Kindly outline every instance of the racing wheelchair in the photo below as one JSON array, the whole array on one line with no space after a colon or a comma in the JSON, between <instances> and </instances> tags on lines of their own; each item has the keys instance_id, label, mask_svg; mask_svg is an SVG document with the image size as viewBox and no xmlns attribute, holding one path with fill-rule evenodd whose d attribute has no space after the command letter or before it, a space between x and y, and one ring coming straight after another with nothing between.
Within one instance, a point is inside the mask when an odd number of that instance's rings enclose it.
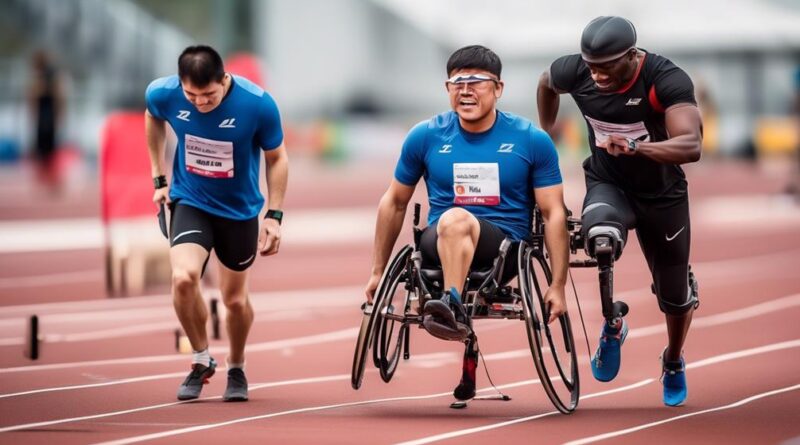
<instances>
[{"instance_id":1,"label":"racing wheelchair","mask_svg":"<svg viewBox=\"0 0 800 445\"><path fill-rule=\"evenodd\" d=\"M544 294L552 279L544 243L544 223L539 208L534 207L531 237L519 242L516 258L509 254L512 250L512 243L507 239L503 241L491 268L483 270L471 270L467 276L463 301L471 319L506 319L524 321L528 341L534 364L545 392L555 407L564 414L572 413L578 405L580 389L577 357L569 314L564 314L551 324L546 324L549 317L548 309L544 301ZM401 358L410 359L410 331L413 324L422 327L423 319L421 309L429 299L438 297L443 282L441 269L423 269L419 246L423 229L419 228L420 205L415 203L414 220L414 245L405 245L390 261L381 279L372 302L362 306L364 314L356 344L351 375L351 384L354 389L360 389L367 361L378 368L382 380L388 383L393 377ZM516 261L518 274L507 283L501 282L505 261ZM580 244L580 232L571 218L571 246Z\"/></svg>"}]
</instances>

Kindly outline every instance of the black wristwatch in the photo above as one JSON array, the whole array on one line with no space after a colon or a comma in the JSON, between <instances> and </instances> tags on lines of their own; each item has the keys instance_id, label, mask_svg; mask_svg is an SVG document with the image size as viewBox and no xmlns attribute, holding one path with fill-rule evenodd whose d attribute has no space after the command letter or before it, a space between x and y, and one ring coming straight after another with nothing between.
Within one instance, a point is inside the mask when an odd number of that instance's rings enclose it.
<instances>
[{"instance_id":1,"label":"black wristwatch","mask_svg":"<svg viewBox=\"0 0 800 445\"><path fill-rule=\"evenodd\" d=\"M153 178L153 182L155 189L159 189L162 188L167 187L168 183L165 175L161 175Z\"/></svg>"},{"instance_id":2,"label":"black wristwatch","mask_svg":"<svg viewBox=\"0 0 800 445\"><path fill-rule=\"evenodd\" d=\"M268 209L264 217L264 219L271 218L271 219L275 219L279 224L279 226L282 222L283 215L283 211L281 210L272 209Z\"/></svg>"}]
</instances>

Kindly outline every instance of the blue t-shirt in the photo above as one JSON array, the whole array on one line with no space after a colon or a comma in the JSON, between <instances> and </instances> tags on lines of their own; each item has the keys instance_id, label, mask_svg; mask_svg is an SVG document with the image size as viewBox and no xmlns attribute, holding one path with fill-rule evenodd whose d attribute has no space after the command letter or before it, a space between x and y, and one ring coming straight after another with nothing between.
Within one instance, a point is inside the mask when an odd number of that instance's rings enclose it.
<instances>
[{"instance_id":1,"label":"blue t-shirt","mask_svg":"<svg viewBox=\"0 0 800 445\"><path fill-rule=\"evenodd\" d=\"M514 240L526 239L531 230L531 216L534 203L533 189L562 183L555 146L547 133L536 127L528 120L510 113L499 112L492 128L482 133L469 133L461 128L457 114L451 111L433 117L416 125L407 136L395 172L395 178L402 184L413 186L424 176L430 204L428 225L435 223L446 210L455 206L461 206L477 217L493 223Z\"/></svg>"},{"instance_id":2,"label":"blue t-shirt","mask_svg":"<svg viewBox=\"0 0 800 445\"><path fill-rule=\"evenodd\" d=\"M237 220L249 219L257 216L264 204L264 199L259 189L260 152L278 148L284 140L278 108L272 97L262 89L244 78L235 75L228 93L217 107L208 113L201 113L185 97L177 75L155 79L148 87L145 94L148 112L156 118L167 121L176 133L178 139L174 162L170 198L221 217Z\"/></svg>"}]
</instances>

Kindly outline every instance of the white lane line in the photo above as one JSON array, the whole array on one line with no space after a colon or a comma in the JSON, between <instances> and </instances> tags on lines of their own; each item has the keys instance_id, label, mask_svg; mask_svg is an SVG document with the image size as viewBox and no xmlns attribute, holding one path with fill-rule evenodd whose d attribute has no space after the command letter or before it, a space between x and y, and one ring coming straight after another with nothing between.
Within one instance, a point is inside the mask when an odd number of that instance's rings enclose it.
<instances>
[{"instance_id":1,"label":"white lane line","mask_svg":"<svg viewBox=\"0 0 800 445\"><path fill-rule=\"evenodd\" d=\"M33 276L15 277L8 277L0 278L0 289L34 287L38 287L59 284L84 283L82 282L96 281L103 276L103 269L92 269L92 270L58 273Z\"/></svg>"},{"instance_id":2,"label":"white lane line","mask_svg":"<svg viewBox=\"0 0 800 445\"><path fill-rule=\"evenodd\" d=\"M691 329L705 328L738 321L745 320L794 307L800 306L800 294L794 294L767 302L718 314L693 318ZM628 334L628 338L640 338L655 335L666 332L666 327L663 323L644 327L631 329ZM530 356L530 349L518 349L484 355L485 361L504 360Z\"/></svg>"},{"instance_id":3,"label":"white lane line","mask_svg":"<svg viewBox=\"0 0 800 445\"><path fill-rule=\"evenodd\" d=\"M453 395L449 392L435 394L377 399L345 403L302 408L286 411L236 419L228 421L184 428L117 440L99 443L94 445L123 445L168 437L226 426L241 423L295 414L374 404L389 402L423 400ZM655 379L648 379L633 385L587 396L589 398L632 389L649 383ZM511 385L520 386L528 383L522 382L516 382ZM490 388L483 388L480 392L490 391ZM543 415L549 415L559 413L554 411ZM502 389L505 384L497 387Z\"/></svg>"},{"instance_id":4,"label":"white lane line","mask_svg":"<svg viewBox=\"0 0 800 445\"><path fill-rule=\"evenodd\" d=\"M466 429L425 437L411 441L403 442L398 445L418 445L430 443L499 428L531 420L548 415L558 413L554 410L553 412L491 424L473 428ZM711 357L701 361L694 363L694 366L687 366L687 368L698 368L722 362L785 349L800 347L800 339L788 341L739 351L732 353ZM637 383L636 385L643 386L657 380L649 379L645 381ZM582 396L581 400L599 396L593 393L592 395Z\"/></svg>"},{"instance_id":5,"label":"white lane line","mask_svg":"<svg viewBox=\"0 0 800 445\"><path fill-rule=\"evenodd\" d=\"M176 373L159 374L140 377L108 381L104 382L87 384L46 388L6 394L0 394L0 399L14 397L44 393L53 392L111 386L123 384L133 383L170 378L175 378L184 376L187 372L174 372Z\"/></svg>"},{"instance_id":6,"label":"white lane line","mask_svg":"<svg viewBox=\"0 0 800 445\"><path fill-rule=\"evenodd\" d=\"M17 425L0 428L0 433L15 431L33 428L37 428L66 423L97 419L152 410L184 404L189 403L194 403L200 400L214 400L221 399L223 396L210 396L194 400L173 402L130 409L84 416ZM316 383L346 380L350 379L350 374L335 375L302 379L297 379L260 384L250 385L250 391L266 388Z\"/></svg>"},{"instance_id":7,"label":"white lane line","mask_svg":"<svg viewBox=\"0 0 800 445\"><path fill-rule=\"evenodd\" d=\"M214 425L207 425L205 429L237 423L312 411L324 410L342 407L395 401L412 400L417 400L449 396L450 392L429 395L401 397L358 402L299 409L242 419L235 420ZM14 425L0 429L0 433L78 421L88 420L157 409L181 404L186 402L173 402L170 403L100 414L19 425ZM756 354L763 353L800 346L800 339L731 353L709 358L699 362L699 367ZM350 378L349 374L337 375L306 379L301 379L255 385L251 385L251 390L255 390L268 387L346 380ZM583 396L583 400L637 388L651 383L656 380L651 378L644 380L632 385ZM496 386L498 390L541 383L539 379L530 379ZM131 443L158 438L157 436L146 438L132 438L110 443ZM191 430L183 429L159 434L176 435L196 431L194 426ZM524 419L528 420L558 413L557 410ZM479 389L478 392L495 391L492 387ZM220 396L202 398L201 400L212 400L220 398ZM513 424L524 420L516 419L503 424Z\"/></svg>"},{"instance_id":8,"label":"white lane line","mask_svg":"<svg viewBox=\"0 0 800 445\"><path fill-rule=\"evenodd\" d=\"M795 385L757 394L752 396L724 406L720 406L657 421L626 429L566 442L564 445L582 445L612 438L632 433L664 424L704 414L736 408L760 399L800 389L800 384Z\"/></svg>"},{"instance_id":9,"label":"white lane line","mask_svg":"<svg viewBox=\"0 0 800 445\"><path fill-rule=\"evenodd\" d=\"M438 441L498 428L541 418L553 415L559 414L559 411L551 411L544 413L535 415L511 420L484 426L471 428L448 433L445 433L405 442L398 443L397 445L419 445ZM652 383L655 379L649 378L627 386L610 390L589 394L582 397L582 399L589 399L604 396L635 389Z\"/></svg>"},{"instance_id":10,"label":"white lane line","mask_svg":"<svg viewBox=\"0 0 800 445\"><path fill-rule=\"evenodd\" d=\"M187 356L182 354L174 354L170 355L164 355L102 360L26 366L0 369L0 374L75 368L114 365L151 363L186 360ZM341 330L301 337L251 344L246 347L246 352L256 352L274 350L309 345L327 343L347 339L355 339L359 328L349 328ZM228 351L228 346L214 346L208 349L213 354L222 354Z\"/></svg>"},{"instance_id":11,"label":"white lane line","mask_svg":"<svg viewBox=\"0 0 800 445\"><path fill-rule=\"evenodd\" d=\"M38 314L40 322L43 326L50 326L54 324L82 324L93 321L99 322L149 320L156 318L167 318L174 319L174 310L171 296L166 294L154 297L141 297L144 301L134 301L132 306L125 300L92 300L89 304L77 303L74 308L59 302L59 309L70 311L63 313L48 313L51 309L48 304L37 305L2 307L2 315L8 317L0 320L0 328L17 328L25 326L30 315ZM257 315L264 313L286 313L311 309L321 309L335 307L352 307L355 312L362 299L363 288L359 286L344 286L340 287L308 289L278 292L255 292L250 294L251 303ZM204 300L209 300L213 297L219 299L218 292L207 291ZM224 316L225 306L220 304L220 308ZM88 310L80 311L84 307Z\"/></svg>"}]
</instances>

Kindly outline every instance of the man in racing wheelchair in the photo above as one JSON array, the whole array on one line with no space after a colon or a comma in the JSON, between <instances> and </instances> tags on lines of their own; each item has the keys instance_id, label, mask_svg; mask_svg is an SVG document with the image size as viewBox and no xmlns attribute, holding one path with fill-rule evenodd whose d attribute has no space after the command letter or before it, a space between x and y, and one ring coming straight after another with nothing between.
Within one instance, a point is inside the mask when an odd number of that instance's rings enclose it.
<instances>
[{"instance_id":1,"label":"man in racing wheelchair","mask_svg":"<svg viewBox=\"0 0 800 445\"><path fill-rule=\"evenodd\" d=\"M518 241L530 235L533 204L538 204L545 224L545 244L550 256L552 280L544 298L549 310L548 324L566 312L564 288L568 269L569 247L562 182L556 149L549 136L525 118L496 110L496 103L502 94L504 85L500 77L502 65L498 56L488 48L476 45L462 48L451 54L446 67L448 78L445 84L452 110L435 116L416 125L406 137L392 182L380 201L376 224L372 270L365 291L368 302L372 301L403 223L407 207L420 178L425 178L430 208L427 226L421 234L419 245L424 269L442 267L441 294L428 299L421 309L424 327L431 334L444 340L464 341L472 336L470 319L461 300L469 270L490 269L504 239ZM475 370L478 356L471 342L467 342L462 380L453 395L460 400L471 399L475 393ZM501 281L505 282L516 275L517 263L506 261ZM514 243L508 258L517 258L518 243Z\"/></svg>"}]
</instances>

